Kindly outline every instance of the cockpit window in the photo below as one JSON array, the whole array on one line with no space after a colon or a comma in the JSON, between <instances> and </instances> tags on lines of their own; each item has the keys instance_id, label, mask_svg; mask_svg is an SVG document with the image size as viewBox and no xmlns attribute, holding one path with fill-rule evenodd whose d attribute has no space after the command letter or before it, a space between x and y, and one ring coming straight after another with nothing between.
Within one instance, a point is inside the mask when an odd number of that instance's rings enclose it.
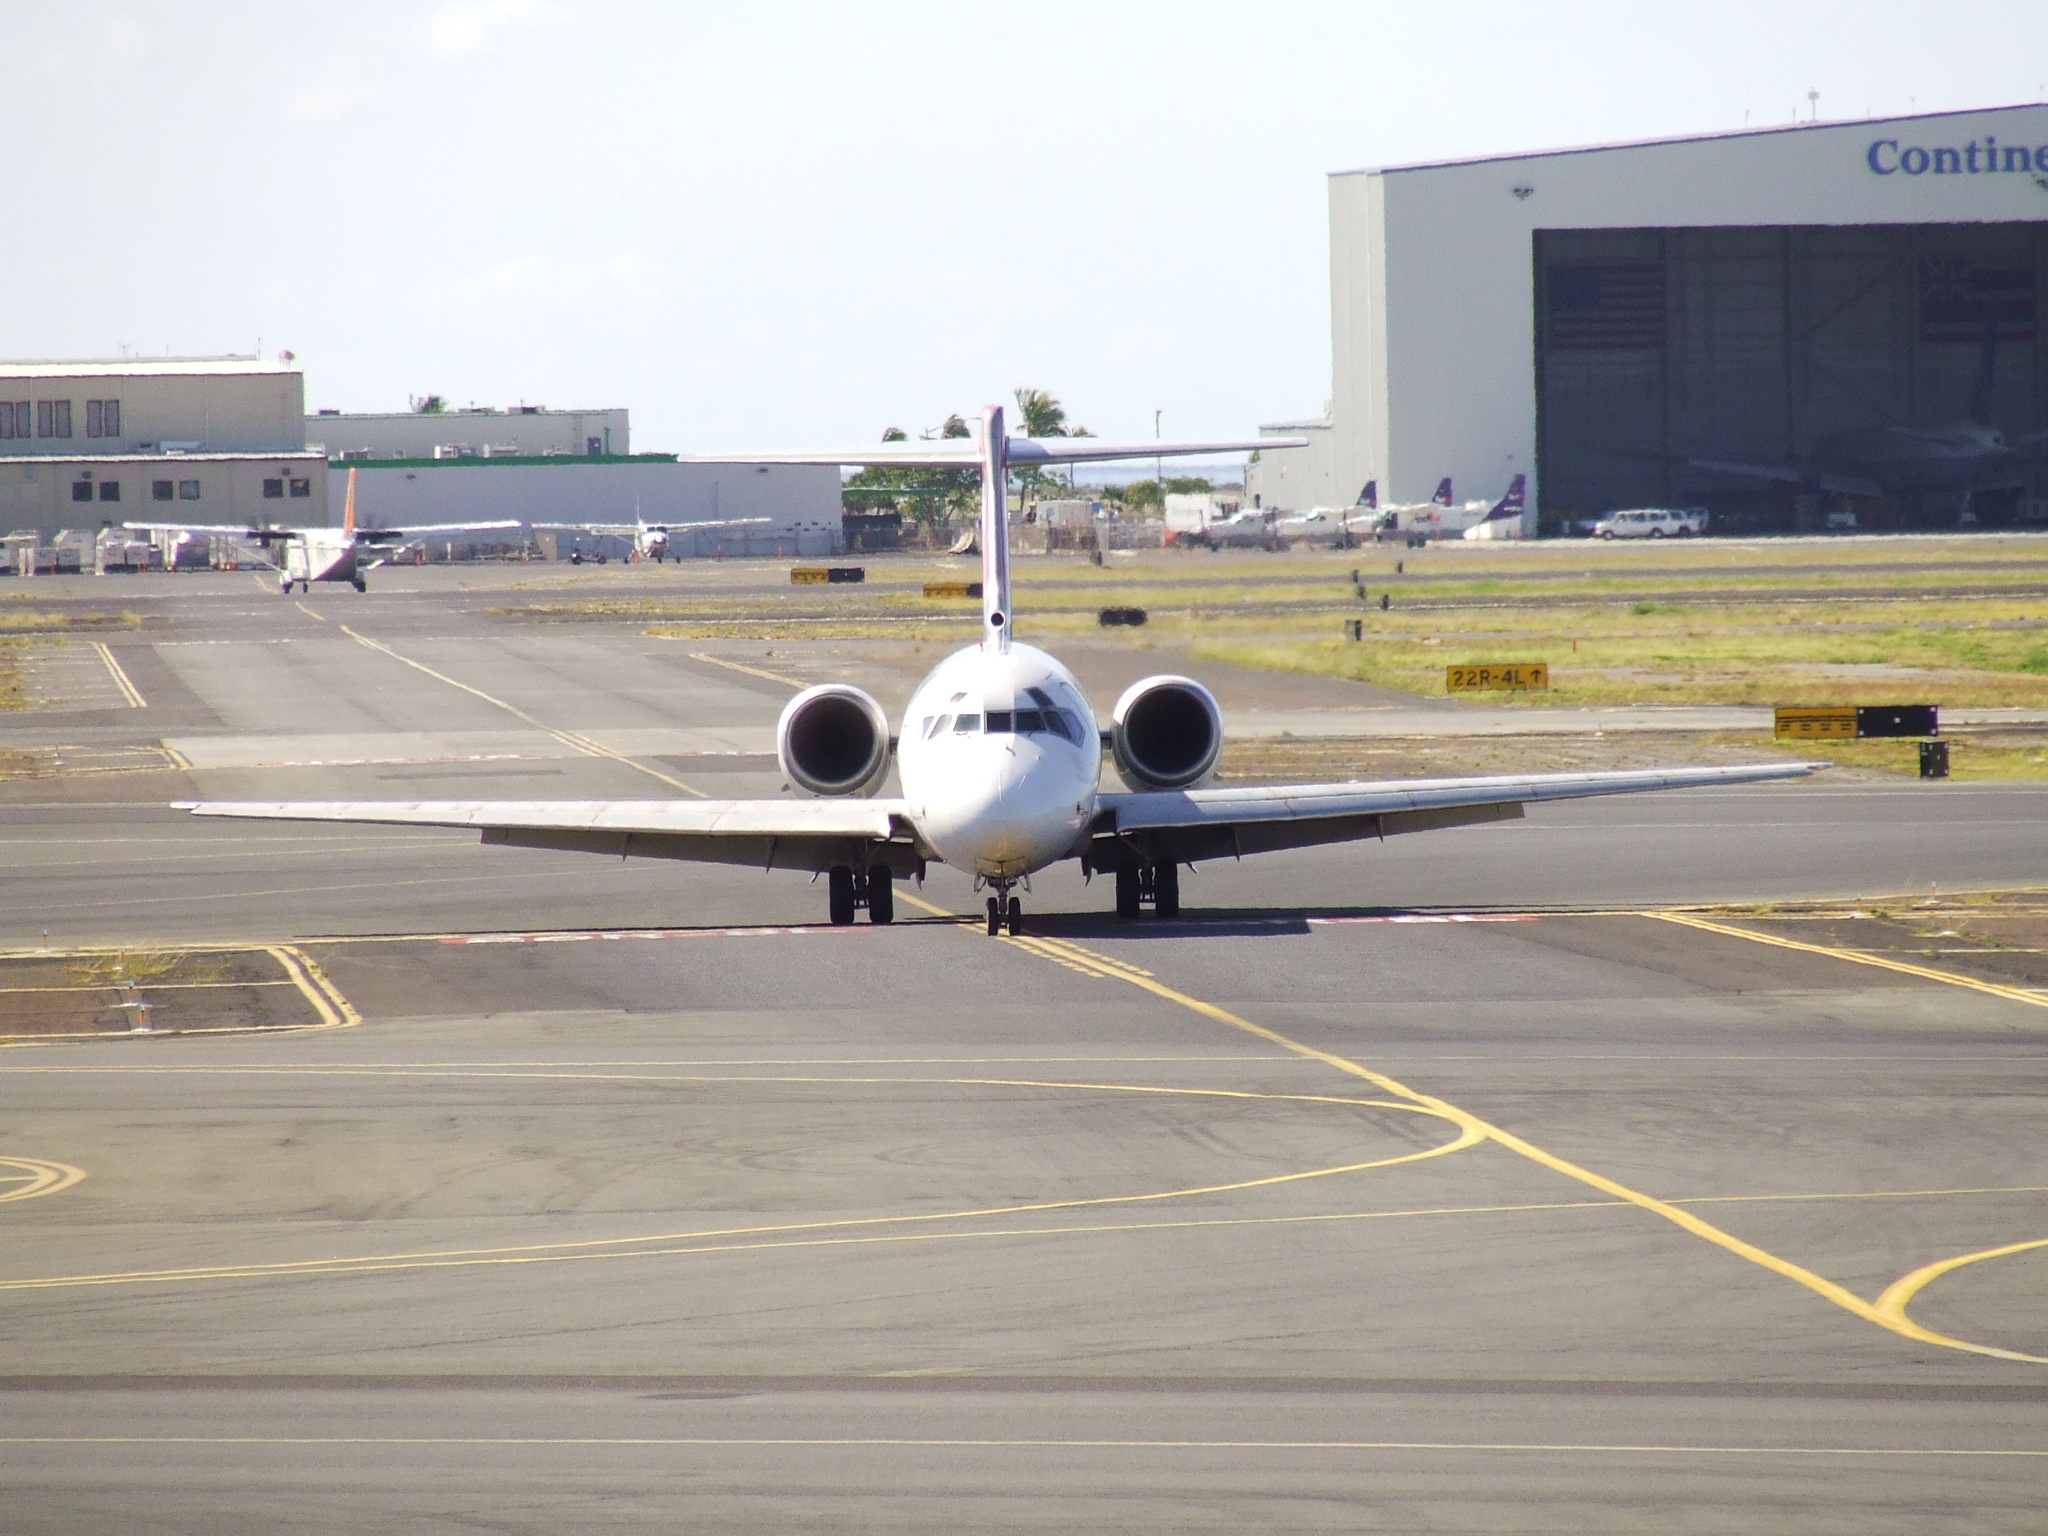
<instances>
[{"instance_id":1,"label":"cockpit window","mask_svg":"<svg viewBox=\"0 0 2048 1536\"><path fill-rule=\"evenodd\" d=\"M987 732L991 734L1007 734L1013 731L1014 712L1006 710L989 710L985 716Z\"/></svg>"},{"instance_id":2,"label":"cockpit window","mask_svg":"<svg viewBox=\"0 0 2048 1536\"><path fill-rule=\"evenodd\" d=\"M935 720L931 717L927 717L925 724L924 737L929 740L950 729L954 718L950 715L940 715Z\"/></svg>"},{"instance_id":3,"label":"cockpit window","mask_svg":"<svg viewBox=\"0 0 2048 1536\"><path fill-rule=\"evenodd\" d=\"M1044 689L1037 687L1030 687L1026 691L1033 700L1039 704L1049 708L1055 706L1055 701Z\"/></svg>"},{"instance_id":4,"label":"cockpit window","mask_svg":"<svg viewBox=\"0 0 2048 1536\"><path fill-rule=\"evenodd\" d=\"M971 733L978 732L981 727L981 716L977 714L961 714L956 718L953 728L956 733Z\"/></svg>"},{"instance_id":5,"label":"cockpit window","mask_svg":"<svg viewBox=\"0 0 2048 1536\"><path fill-rule=\"evenodd\" d=\"M1016 731L1021 734L1039 733L1045 729L1042 713L1036 709L1016 711Z\"/></svg>"}]
</instances>

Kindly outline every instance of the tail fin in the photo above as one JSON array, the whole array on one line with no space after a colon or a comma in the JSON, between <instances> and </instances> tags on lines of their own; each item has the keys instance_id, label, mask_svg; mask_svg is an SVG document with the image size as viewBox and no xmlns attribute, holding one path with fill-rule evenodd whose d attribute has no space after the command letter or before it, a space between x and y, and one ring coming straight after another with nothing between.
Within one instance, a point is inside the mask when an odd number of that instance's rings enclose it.
<instances>
[{"instance_id":1,"label":"tail fin","mask_svg":"<svg viewBox=\"0 0 2048 1536\"><path fill-rule=\"evenodd\" d=\"M1004 653L1008 651L1011 624L1010 583L1007 544L1007 439L1001 406L986 406L982 414L981 463L981 537L983 564L984 633L982 643L985 650Z\"/></svg>"},{"instance_id":2,"label":"tail fin","mask_svg":"<svg viewBox=\"0 0 2048 1536\"><path fill-rule=\"evenodd\" d=\"M1366 482L1359 495L1356 505L1370 510L1377 509L1377 482L1375 478Z\"/></svg>"},{"instance_id":3,"label":"tail fin","mask_svg":"<svg viewBox=\"0 0 2048 1536\"><path fill-rule=\"evenodd\" d=\"M1453 503L1452 477L1446 476L1440 482L1431 500L1432 505L1442 508L1449 508Z\"/></svg>"},{"instance_id":4,"label":"tail fin","mask_svg":"<svg viewBox=\"0 0 2048 1536\"><path fill-rule=\"evenodd\" d=\"M1987 315L1978 371L1972 390L1969 408L1969 419L1979 425L1990 426L1994 391L1999 322L2000 299L1995 295L1987 304Z\"/></svg>"},{"instance_id":5,"label":"tail fin","mask_svg":"<svg viewBox=\"0 0 2048 1536\"><path fill-rule=\"evenodd\" d=\"M1526 498L1526 475L1518 473L1514 476L1506 495L1489 511L1486 522L1512 520L1518 520L1523 516Z\"/></svg>"},{"instance_id":6,"label":"tail fin","mask_svg":"<svg viewBox=\"0 0 2048 1536\"><path fill-rule=\"evenodd\" d=\"M352 538L356 530L356 507L357 469L351 466L348 476L343 530L346 535Z\"/></svg>"}]
</instances>

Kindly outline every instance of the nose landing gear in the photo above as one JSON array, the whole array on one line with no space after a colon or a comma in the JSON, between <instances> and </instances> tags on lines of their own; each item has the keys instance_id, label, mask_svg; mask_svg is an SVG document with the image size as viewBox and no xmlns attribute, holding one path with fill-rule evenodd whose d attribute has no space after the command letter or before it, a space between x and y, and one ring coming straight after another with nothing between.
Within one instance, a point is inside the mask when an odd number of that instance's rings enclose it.
<instances>
[{"instance_id":1,"label":"nose landing gear","mask_svg":"<svg viewBox=\"0 0 2048 1536\"><path fill-rule=\"evenodd\" d=\"M987 936L996 937L1006 929L1010 937L1017 937L1022 931L1022 921L1021 900L1015 897L1000 895L992 895L986 901L987 927Z\"/></svg>"},{"instance_id":2,"label":"nose landing gear","mask_svg":"<svg viewBox=\"0 0 2048 1536\"><path fill-rule=\"evenodd\" d=\"M829 922L836 927L853 924L857 909L866 908L871 924L884 925L893 923L894 909L893 871L887 864L876 864L863 871L845 865L831 867L827 874Z\"/></svg>"}]
</instances>

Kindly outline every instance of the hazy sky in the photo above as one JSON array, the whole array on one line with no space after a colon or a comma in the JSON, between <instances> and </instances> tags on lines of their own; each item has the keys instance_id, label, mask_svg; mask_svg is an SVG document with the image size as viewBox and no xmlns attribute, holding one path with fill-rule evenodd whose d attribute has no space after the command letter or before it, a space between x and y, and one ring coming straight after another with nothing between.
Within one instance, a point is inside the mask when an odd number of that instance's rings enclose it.
<instances>
[{"instance_id":1,"label":"hazy sky","mask_svg":"<svg viewBox=\"0 0 2048 1536\"><path fill-rule=\"evenodd\" d=\"M636 448L703 451L871 442L891 423L916 431L1029 383L1053 390L1098 435L1149 438L1159 409L1169 437L1242 433L1259 422L1319 411L1328 389L1326 171L1787 122L1816 88L1823 120L2048 100L2048 4L2032 3L1508 4L789 4L657 5L578 0L121 4L0 0L0 141L8 145L0 268L0 357L294 351L308 375L308 408L393 409L430 390L461 404L631 407Z\"/></svg>"}]
</instances>

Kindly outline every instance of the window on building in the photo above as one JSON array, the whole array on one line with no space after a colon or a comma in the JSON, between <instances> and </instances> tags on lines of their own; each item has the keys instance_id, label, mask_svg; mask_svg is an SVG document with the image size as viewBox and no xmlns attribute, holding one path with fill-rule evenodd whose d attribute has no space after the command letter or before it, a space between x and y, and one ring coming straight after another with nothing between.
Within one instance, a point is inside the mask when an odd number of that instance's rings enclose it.
<instances>
[{"instance_id":1,"label":"window on building","mask_svg":"<svg viewBox=\"0 0 2048 1536\"><path fill-rule=\"evenodd\" d=\"M41 437L69 438L73 435L71 404L70 400L36 401L36 436Z\"/></svg>"},{"instance_id":2,"label":"window on building","mask_svg":"<svg viewBox=\"0 0 2048 1536\"><path fill-rule=\"evenodd\" d=\"M119 502L121 498L121 487L119 481L101 481L98 487L98 499L102 502Z\"/></svg>"},{"instance_id":3,"label":"window on building","mask_svg":"<svg viewBox=\"0 0 2048 1536\"><path fill-rule=\"evenodd\" d=\"M200 482L196 478L178 481L178 499L188 501L197 501L201 499Z\"/></svg>"},{"instance_id":4,"label":"window on building","mask_svg":"<svg viewBox=\"0 0 2048 1536\"><path fill-rule=\"evenodd\" d=\"M12 407L14 423L14 437L21 439L26 439L32 436L32 415L31 402L27 401L14 402Z\"/></svg>"},{"instance_id":5,"label":"window on building","mask_svg":"<svg viewBox=\"0 0 2048 1536\"><path fill-rule=\"evenodd\" d=\"M262 483L262 496L267 499L282 499L285 494L285 481L280 478L265 478Z\"/></svg>"},{"instance_id":6,"label":"window on building","mask_svg":"<svg viewBox=\"0 0 2048 1536\"><path fill-rule=\"evenodd\" d=\"M13 401L0 402L0 439L11 439L15 437L15 413Z\"/></svg>"},{"instance_id":7,"label":"window on building","mask_svg":"<svg viewBox=\"0 0 2048 1536\"><path fill-rule=\"evenodd\" d=\"M71 498L73 502L89 502L93 500L93 486L91 482L82 480L73 483L71 487Z\"/></svg>"},{"instance_id":8,"label":"window on building","mask_svg":"<svg viewBox=\"0 0 2048 1536\"><path fill-rule=\"evenodd\" d=\"M103 409L102 414L103 436L111 438L121 437L121 401L117 400L102 401Z\"/></svg>"},{"instance_id":9,"label":"window on building","mask_svg":"<svg viewBox=\"0 0 2048 1536\"><path fill-rule=\"evenodd\" d=\"M89 399L86 403L86 434L88 438L99 438L102 434L102 401Z\"/></svg>"},{"instance_id":10,"label":"window on building","mask_svg":"<svg viewBox=\"0 0 2048 1536\"><path fill-rule=\"evenodd\" d=\"M290 497L297 499L310 498L311 494L310 478L291 478L290 483Z\"/></svg>"},{"instance_id":11,"label":"window on building","mask_svg":"<svg viewBox=\"0 0 2048 1536\"><path fill-rule=\"evenodd\" d=\"M156 501L171 501L174 497L174 482L167 479L152 480L151 487L152 499Z\"/></svg>"}]
</instances>

